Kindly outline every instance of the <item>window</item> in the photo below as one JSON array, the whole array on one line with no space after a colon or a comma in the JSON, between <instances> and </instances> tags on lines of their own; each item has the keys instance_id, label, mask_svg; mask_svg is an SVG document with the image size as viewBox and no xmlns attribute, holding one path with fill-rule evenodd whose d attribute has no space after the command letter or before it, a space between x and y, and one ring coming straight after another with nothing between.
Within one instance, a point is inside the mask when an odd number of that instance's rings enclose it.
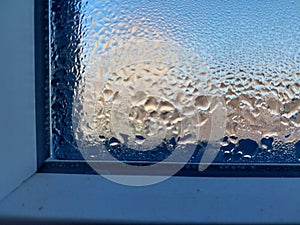
<instances>
[{"instance_id":1,"label":"window","mask_svg":"<svg viewBox=\"0 0 300 225\"><path fill-rule=\"evenodd\" d=\"M233 166L228 163L223 163L218 169L219 177L213 177L217 170L211 171L215 163L204 171L208 177L200 177L174 176L165 181L151 186L141 187L124 186L109 181L99 176L85 174L88 167L82 167L82 172L74 171L69 168L82 166L79 160L68 161L68 166L64 163L43 162L50 152L47 137L49 124L42 118L47 118L47 100L50 96L44 96L45 91L41 81L47 80L47 69L44 65L44 53L47 52L44 42L47 33L44 29L43 20L49 1L30 1L12 0L1 4L0 22L3 32L0 39L2 71L6 76L0 77L3 86L0 90L2 103L0 132L1 136L1 168L0 177L1 181L0 192L0 224L10 224L73 223L77 224L100 223L123 223L127 224L176 223L188 224L203 223L261 223L272 224L281 222L294 224L299 223L298 207L300 203L298 197L299 181L298 164L292 163L284 163L276 167L265 167L266 163L254 164L252 171L235 175L243 177L226 177L228 172L233 170L241 171L243 166ZM251 177L259 170L266 172L262 177ZM120 178L131 179L136 176L116 175ZM194 166L190 163L186 169L189 175L194 172L189 168ZM295 176L294 178L280 177L285 170L287 176ZM299 8L298 2L294 0L294 10ZM36 170L42 164L42 174ZM52 166L56 166L56 171L50 168ZM263 142L267 147L270 142ZM267 177L272 173L274 178ZM247 161L242 164L247 167ZM46 54L46 63L49 61ZM54 173L60 170L60 174ZM261 172L256 175L261 176Z\"/></svg>"},{"instance_id":2,"label":"window","mask_svg":"<svg viewBox=\"0 0 300 225\"><path fill-rule=\"evenodd\" d=\"M261 170L263 176L285 173L278 165L283 165L294 170L300 156L299 143L299 39L299 5L297 1L255 1L250 5L245 1L214 2L142 1L54 1L50 2L50 14L51 122L52 163L71 160L93 160L92 166L98 161L116 161L144 165L153 164L164 161L192 165L184 168L198 168L203 171L212 163L211 170L203 173L223 176L222 170L237 166L237 171L255 167L251 173L258 175L257 171ZM282 173L267 172L271 167Z\"/></svg>"}]
</instances>

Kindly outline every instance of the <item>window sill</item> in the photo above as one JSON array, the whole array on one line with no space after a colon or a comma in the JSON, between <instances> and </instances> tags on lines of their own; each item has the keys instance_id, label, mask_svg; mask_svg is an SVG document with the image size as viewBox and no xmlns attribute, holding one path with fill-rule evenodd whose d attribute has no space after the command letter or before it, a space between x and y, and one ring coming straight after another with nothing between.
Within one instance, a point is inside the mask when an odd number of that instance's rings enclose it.
<instances>
[{"instance_id":1,"label":"window sill","mask_svg":"<svg viewBox=\"0 0 300 225\"><path fill-rule=\"evenodd\" d=\"M166 181L155 185L143 187L130 187L113 183L99 176L92 175L45 174L35 174L9 195L0 203L0 218L5 221L27 221L31 223L50 222L56 223L61 221L83 223L135 223L139 224L146 223L166 223L170 224L179 223L185 224L204 223L279 223L297 223L300 219L297 209L300 204L300 198L298 197L300 178L211 178L173 177ZM124 179L129 179L130 177L124 175Z\"/></svg>"}]
</instances>

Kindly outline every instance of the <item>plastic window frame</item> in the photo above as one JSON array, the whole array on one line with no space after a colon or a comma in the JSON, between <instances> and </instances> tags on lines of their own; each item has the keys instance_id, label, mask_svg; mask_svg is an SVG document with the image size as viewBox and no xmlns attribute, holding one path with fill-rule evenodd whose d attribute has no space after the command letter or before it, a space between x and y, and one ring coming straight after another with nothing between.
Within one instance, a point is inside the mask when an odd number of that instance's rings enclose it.
<instances>
[{"instance_id":1,"label":"plastic window frame","mask_svg":"<svg viewBox=\"0 0 300 225\"><path fill-rule=\"evenodd\" d=\"M15 156L26 156L27 152L32 152L23 159L26 163L13 163L13 159L1 157L1 164L6 160L12 162L11 167L1 171L0 177L3 182L1 186L0 219L1 224L39 224L43 222L55 224L59 222L81 224L107 223L142 224L162 223L167 224L181 223L186 224L231 223L258 223L262 224L283 223L300 223L300 216L298 212L300 201L298 190L300 183L300 178L240 177L172 177L166 181L155 185L144 187L131 187L115 184L99 176L78 174L37 173L37 169L43 162L43 146L48 145L39 140L41 130L38 123L35 128L35 122L40 120L38 107L34 106L35 100L39 102L41 90L36 85L42 77L43 68L39 67L38 52L38 46L34 44L34 28L39 24L34 22L34 13L39 13L40 0L14 0L9 3L1 3L9 12L4 14L7 21L16 15L17 21L12 22L12 27L24 26L33 34L25 37L21 35L12 38L16 38L15 43L20 42L28 47L19 52L18 46L13 46L10 50L12 54L19 53L22 61L29 57L31 67L35 64L35 73L33 67L28 69L25 64L20 64L13 76L6 78L11 91L29 101L20 107L15 104L10 105L10 110L28 110L29 116L21 118L28 121L31 131L20 129L18 134L27 131L25 145L9 146L7 142L3 142L2 155L8 154L12 151ZM21 71L30 81L30 88L27 83L20 83L15 79ZM16 59L8 58L9 65L3 70L10 72L8 68L14 65ZM11 127L19 129L18 121L12 121ZM7 101L16 101L12 95L6 95ZM1 126L0 130L2 134L8 128ZM14 172L20 176L13 175L11 168L15 168ZM13 119L15 115L9 115L7 119ZM123 175L124 179L130 179L130 176ZM39 40L38 34L35 40ZM35 86L35 98L33 92ZM21 145L23 139L19 139ZM0 21L1 25L6 22Z\"/></svg>"}]
</instances>

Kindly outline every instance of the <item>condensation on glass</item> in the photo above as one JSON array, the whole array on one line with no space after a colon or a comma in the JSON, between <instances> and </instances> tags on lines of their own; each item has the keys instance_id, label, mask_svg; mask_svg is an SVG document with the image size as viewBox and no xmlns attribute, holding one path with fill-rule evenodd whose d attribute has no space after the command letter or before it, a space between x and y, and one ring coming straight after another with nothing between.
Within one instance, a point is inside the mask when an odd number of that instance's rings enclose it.
<instances>
[{"instance_id":1,"label":"condensation on glass","mask_svg":"<svg viewBox=\"0 0 300 225\"><path fill-rule=\"evenodd\" d=\"M159 161L171 155L174 150L179 148L183 155L194 145L190 160L198 163L205 151L210 151L210 145L218 149L214 162L263 162L267 163L286 162L299 162L300 156L300 2L296 0L236 1L225 1L219 0L209 1L193 0L189 1L169 0L159 1L137 0L88 0L57 1L50 2L51 111L52 129L52 157L58 159L81 159L83 153L91 159L105 159L108 152L120 160L134 160Z\"/></svg>"}]
</instances>

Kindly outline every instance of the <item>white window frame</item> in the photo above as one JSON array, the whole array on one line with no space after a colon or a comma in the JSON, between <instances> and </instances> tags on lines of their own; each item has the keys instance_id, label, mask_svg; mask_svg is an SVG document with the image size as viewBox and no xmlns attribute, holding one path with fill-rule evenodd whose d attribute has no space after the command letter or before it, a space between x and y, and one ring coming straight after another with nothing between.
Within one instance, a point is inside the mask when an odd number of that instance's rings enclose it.
<instances>
[{"instance_id":1,"label":"white window frame","mask_svg":"<svg viewBox=\"0 0 300 225\"><path fill-rule=\"evenodd\" d=\"M113 183L100 176L90 175L36 173L36 152L40 150L36 148L35 111L35 98L34 87L34 0L12 0L0 2L0 21L1 33L0 42L1 84L0 93L1 103L0 122L1 151L0 166L0 224L10 223L12 224L26 222L30 224L36 224L62 221L67 222L88 223L157 223L250 223L300 223L299 209L300 205L299 189L300 185L300 178L216 178L192 177L173 177L166 181L155 185L143 187L130 187Z\"/></svg>"}]
</instances>

